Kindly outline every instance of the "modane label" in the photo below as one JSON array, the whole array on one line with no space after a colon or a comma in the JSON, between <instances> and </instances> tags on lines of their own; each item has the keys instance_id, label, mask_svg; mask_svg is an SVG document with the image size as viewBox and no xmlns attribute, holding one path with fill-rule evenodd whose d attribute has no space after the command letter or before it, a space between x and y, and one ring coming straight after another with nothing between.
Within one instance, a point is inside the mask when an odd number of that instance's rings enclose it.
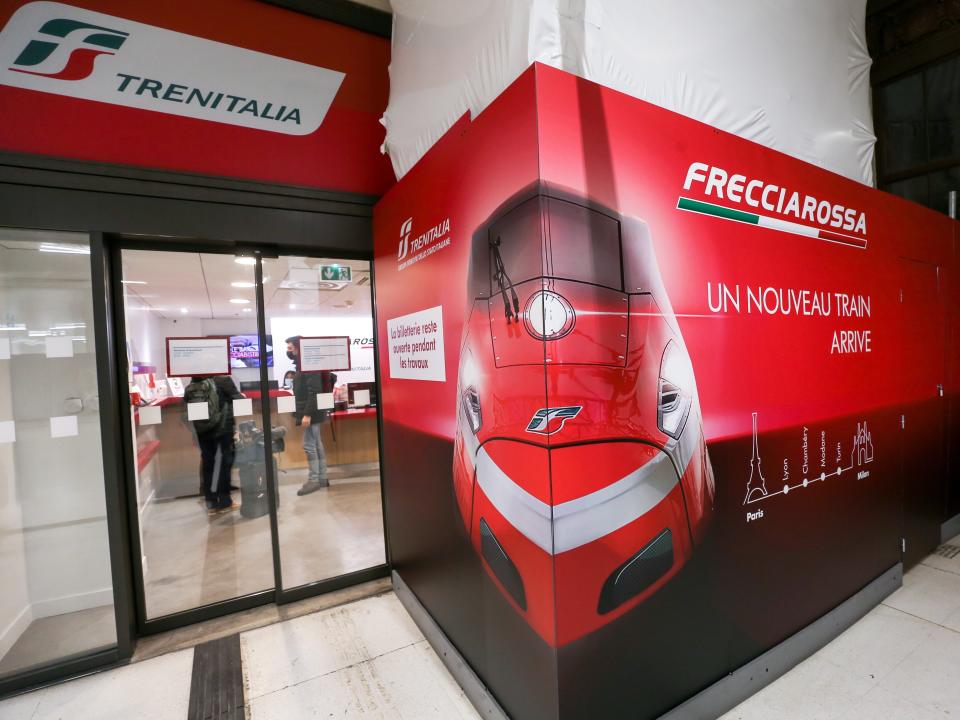
<instances>
[{"instance_id":1,"label":"modane label","mask_svg":"<svg viewBox=\"0 0 960 720\"><path fill-rule=\"evenodd\" d=\"M78 98L293 135L306 135L318 130L344 77L343 73L55 2L34 2L20 7L0 33L0 84Z\"/></svg>"}]
</instances>

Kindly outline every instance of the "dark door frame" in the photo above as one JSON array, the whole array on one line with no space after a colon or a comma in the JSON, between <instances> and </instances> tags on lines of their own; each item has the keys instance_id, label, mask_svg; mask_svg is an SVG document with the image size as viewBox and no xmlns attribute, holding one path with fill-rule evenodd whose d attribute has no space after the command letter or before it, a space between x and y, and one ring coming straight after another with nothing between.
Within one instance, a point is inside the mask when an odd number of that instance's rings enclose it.
<instances>
[{"instance_id":1,"label":"dark door frame","mask_svg":"<svg viewBox=\"0 0 960 720\"><path fill-rule=\"evenodd\" d=\"M372 216L373 196L30 155L0 152L0 227L87 233L90 239L95 344L97 360L106 509L118 645L0 679L0 697L127 662L143 629L139 627L134 569L140 558L131 553L131 527L129 523L126 452L122 446L124 407L128 404L126 384L121 381L117 338L119 269L111 256L117 243L132 243L139 248L173 249L200 246L211 252L246 251L364 259L371 262L371 293L376 288L372 265ZM270 602L286 603L389 574L391 554L385 526L386 563L380 566L285 591L271 590L226 604L211 605L179 618L150 626L151 633ZM382 472L383 476L382 419L377 415ZM380 380L379 358L374 350L375 379ZM381 491L386 526L385 489ZM374 301L373 312L376 325L377 309Z\"/></svg>"},{"instance_id":2,"label":"dark door frame","mask_svg":"<svg viewBox=\"0 0 960 720\"><path fill-rule=\"evenodd\" d=\"M125 344L126 331L122 287L121 251L129 250L216 254L249 254L255 258L256 300L259 342L264 343L267 332L262 280L262 259L303 254L303 248L291 251L280 246L214 245L197 241L183 242L172 240L140 239L119 236L105 238L111 271L113 328L115 353L113 360L117 370L113 383L119 403L120 432L124 469L122 481L125 486L128 518L128 541L131 552L137 632L140 636L158 633L271 603L283 604L387 576L390 564L385 563L291 588L283 588L271 433L265 433L265 469L268 487L270 535L274 574L274 588L268 589L151 619L147 619L145 587L141 560L142 552L135 483L137 457L130 433L132 418L127 395ZM261 397L267 397L268 367L260 365ZM271 418L269 403L261 402L263 428L269 427ZM368 259L363 256L344 257L340 252L335 259ZM386 528L384 515L384 538L386 543Z\"/></svg>"}]
</instances>

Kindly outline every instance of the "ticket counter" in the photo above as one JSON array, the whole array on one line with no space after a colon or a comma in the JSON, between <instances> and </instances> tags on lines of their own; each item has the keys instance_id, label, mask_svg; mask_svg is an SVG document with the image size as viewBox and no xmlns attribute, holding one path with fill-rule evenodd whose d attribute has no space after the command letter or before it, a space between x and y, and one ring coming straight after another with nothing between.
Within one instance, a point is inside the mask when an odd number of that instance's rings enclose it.
<instances>
[{"instance_id":1,"label":"ticket counter","mask_svg":"<svg viewBox=\"0 0 960 720\"><path fill-rule=\"evenodd\" d=\"M196 495L199 487L199 458L194 431L187 419L182 398L165 396L150 405L164 409L168 417L175 416L176 421L144 426L139 423L139 412L135 412L139 470L141 481L140 498L169 499ZM377 407L362 407L331 411L329 420L322 425L321 434L329 466L349 473L352 465L365 467L379 462ZM295 416L289 413L276 413L272 424L285 430L283 449L275 454L277 471L306 469L307 461L303 448L303 427L297 424ZM241 394L252 400L253 417L259 419L262 413L260 392L250 391ZM270 390L270 397L292 396L288 390ZM237 417L238 424L244 420Z\"/></svg>"}]
</instances>

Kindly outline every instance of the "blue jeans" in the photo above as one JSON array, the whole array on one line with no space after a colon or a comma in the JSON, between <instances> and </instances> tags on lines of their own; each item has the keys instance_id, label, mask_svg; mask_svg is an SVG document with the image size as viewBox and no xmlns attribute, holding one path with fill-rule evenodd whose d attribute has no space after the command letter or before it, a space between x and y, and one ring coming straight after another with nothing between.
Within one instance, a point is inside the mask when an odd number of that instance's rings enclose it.
<instances>
[{"instance_id":1,"label":"blue jeans","mask_svg":"<svg viewBox=\"0 0 960 720\"><path fill-rule=\"evenodd\" d=\"M303 438L303 448L307 458L309 471L308 482L327 483L327 465L325 451L320 435L322 422L312 422L304 429Z\"/></svg>"}]
</instances>

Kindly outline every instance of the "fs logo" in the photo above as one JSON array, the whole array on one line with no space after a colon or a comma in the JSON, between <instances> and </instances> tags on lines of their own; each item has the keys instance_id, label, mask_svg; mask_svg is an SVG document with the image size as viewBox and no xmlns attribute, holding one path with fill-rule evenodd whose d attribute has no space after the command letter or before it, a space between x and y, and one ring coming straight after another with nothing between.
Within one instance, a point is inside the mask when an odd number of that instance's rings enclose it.
<instances>
[{"instance_id":1,"label":"fs logo","mask_svg":"<svg viewBox=\"0 0 960 720\"><path fill-rule=\"evenodd\" d=\"M536 411L526 428L527 432L543 435L552 435L563 429L566 420L575 418L582 409L582 406L569 406L556 408L546 408Z\"/></svg>"},{"instance_id":2,"label":"fs logo","mask_svg":"<svg viewBox=\"0 0 960 720\"><path fill-rule=\"evenodd\" d=\"M407 255L409 251L409 239L412 229L412 217L407 219L402 223L400 231L400 238L398 253L398 261L403 260Z\"/></svg>"},{"instance_id":3,"label":"fs logo","mask_svg":"<svg viewBox=\"0 0 960 720\"><path fill-rule=\"evenodd\" d=\"M101 55L113 55L129 37L129 33L66 18L58 18L44 22L39 31L42 39L32 39L17 57L10 70L30 75L72 81L86 79L93 72L95 59ZM48 67L55 63L47 62L54 54L67 54L66 60L55 65L57 69L51 72L40 71L37 66Z\"/></svg>"}]
</instances>

